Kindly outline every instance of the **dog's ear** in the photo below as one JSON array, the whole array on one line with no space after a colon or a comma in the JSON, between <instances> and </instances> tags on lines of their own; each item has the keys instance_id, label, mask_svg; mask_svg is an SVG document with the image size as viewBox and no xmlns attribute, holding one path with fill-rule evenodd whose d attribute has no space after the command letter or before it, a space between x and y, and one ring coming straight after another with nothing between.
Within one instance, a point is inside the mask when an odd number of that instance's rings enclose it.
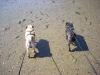
<instances>
[{"instance_id":1,"label":"dog's ear","mask_svg":"<svg viewBox=\"0 0 100 75\"><path fill-rule=\"evenodd\" d=\"M27 25L26 28L27 30Z\"/></svg>"},{"instance_id":2,"label":"dog's ear","mask_svg":"<svg viewBox=\"0 0 100 75\"><path fill-rule=\"evenodd\" d=\"M67 25L70 23L66 22L66 26Z\"/></svg>"}]
</instances>

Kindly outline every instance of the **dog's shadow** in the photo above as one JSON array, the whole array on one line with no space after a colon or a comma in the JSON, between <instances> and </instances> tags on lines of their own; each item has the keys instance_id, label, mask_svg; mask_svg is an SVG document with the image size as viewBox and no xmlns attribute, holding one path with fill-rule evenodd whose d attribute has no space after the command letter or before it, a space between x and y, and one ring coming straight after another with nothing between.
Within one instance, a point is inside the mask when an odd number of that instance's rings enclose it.
<instances>
[{"instance_id":1,"label":"dog's shadow","mask_svg":"<svg viewBox=\"0 0 100 75\"><path fill-rule=\"evenodd\" d=\"M84 37L80 35L76 35L76 39L75 44L76 44L76 48L73 49L73 51L88 51L89 49Z\"/></svg>"},{"instance_id":2,"label":"dog's shadow","mask_svg":"<svg viewBox=\"0 0 100 75\"><path fill-rule=\"evenodd\" d=\"M37 41L36 48L38 49L39 53L36 54L36 57L41 57L39 58L44 57L51 57L52 55L50 51L49 42L47 40L41 39L40 39L38 43Z\"/></svg>"}]
</instances>

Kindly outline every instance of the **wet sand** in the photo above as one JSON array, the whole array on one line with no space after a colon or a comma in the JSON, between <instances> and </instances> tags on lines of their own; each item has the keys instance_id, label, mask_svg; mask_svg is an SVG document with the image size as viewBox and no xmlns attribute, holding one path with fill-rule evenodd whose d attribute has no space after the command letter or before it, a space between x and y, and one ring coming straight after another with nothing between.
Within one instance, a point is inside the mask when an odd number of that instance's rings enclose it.
<instances>
[{"instance_id":1,"label":"wet sand","mask_svg":"<svg viewBox=\"0 0 100 75\"><path fill-rule=\"evenodd\" d=\"M100 11L100 0L0 0L0 75L100 75L100 45L99 47L100 41L100 15L99 17ZM35 26L36 38L36 42L38 42L38 48L40 52L40 56L39 54L37 58L28 59L26 55L25 54L25 40L24 36L25 26L29 24L31 24ZM67 22L72 22L74 26L76 34L78 35L79 47L81 48L72 48L76 51L72 52L69 52L68 49L65 31L65 23ZM82 45L80 42L83 40Z\"/></svg>"}]
</instances>

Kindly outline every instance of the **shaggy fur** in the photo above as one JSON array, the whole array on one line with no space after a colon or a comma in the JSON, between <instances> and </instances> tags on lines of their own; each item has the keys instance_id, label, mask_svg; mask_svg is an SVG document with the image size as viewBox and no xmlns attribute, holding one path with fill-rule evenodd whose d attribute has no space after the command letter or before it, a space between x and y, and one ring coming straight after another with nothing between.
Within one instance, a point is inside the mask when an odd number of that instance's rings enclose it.
<instances>
[{"instance_id":1,"label":"shaggy fur","mask_svg":"<svg viewBox=\"0 0 100 75\"><path fill-rule=\"evenodd\" d=\"M70 51L72 51L70 47L70 43L71 44L75 45L75 39L76 35L74 31L73 32L74 29L73 24L68 22L67 22L65 26L66 30L65 33L66 31L66 38L68 41L69 52Z\"/></svg>"},{"instance_id":2,"label":"shaggy fur","mask_svg":"<svg viewBox=\"0 0 100 75\"><path fill-rule=\"evenodd\" d=\"M26 25L25 36L26 42L25 46L26 44L27 56L30 57L30 51L28 50L32 50L34 56L35 54L35 35L34 26L30 25L28 25L27 27Z\"/></svg>"}]
</instances>

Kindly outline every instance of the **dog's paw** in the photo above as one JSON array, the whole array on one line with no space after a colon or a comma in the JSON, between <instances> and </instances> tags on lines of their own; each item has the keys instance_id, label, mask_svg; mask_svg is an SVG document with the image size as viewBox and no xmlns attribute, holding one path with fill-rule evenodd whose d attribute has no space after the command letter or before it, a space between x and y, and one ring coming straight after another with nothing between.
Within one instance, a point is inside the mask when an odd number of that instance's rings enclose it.
<instances>
[{"instance_id":1,"label":"dog's paw","mask_svg":"<svg viewBox=\"0 0 100 75\"><path fill-rule=\"evenodd\" d=\"M36 58L36 53L35 52L31 52L29 58Z\"/></svg>"},{"instance_id":2,"label":"dog's paw","mask_svg":"<svg viewBox=\"0 0 100 75\"><path fill-rule=\"evenodd\" d=\"M36 48L34 52L37 53L39 53L39 50Z\"/></svg>"},{"instance_id":3,"label":"dog's paw","mask_svg":"<svg viewBox=\"0 0 100 75\"><path fill-rule=\"evenodd\" d=\"M69 52L74 52L74 50L69 50Z\"/></svg>"}]
</instances>

